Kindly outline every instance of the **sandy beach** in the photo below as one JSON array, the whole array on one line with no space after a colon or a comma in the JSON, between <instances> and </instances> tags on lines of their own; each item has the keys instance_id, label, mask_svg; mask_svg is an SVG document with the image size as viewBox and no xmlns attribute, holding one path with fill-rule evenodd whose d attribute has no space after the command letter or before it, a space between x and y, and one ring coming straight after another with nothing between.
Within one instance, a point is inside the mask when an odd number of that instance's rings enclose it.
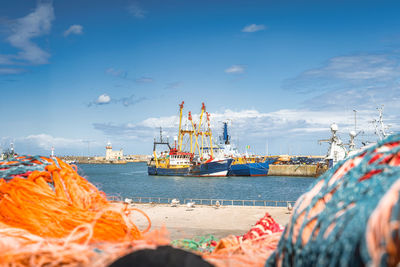
<instances>
[{"instance_id":1,"label":"sandy beach","mask_svg":"<svg viewBox=\"0 0 400 267\"><path fill-rule=\"evenodd\" d=\"M243 206L222 206L218 208L210 206L200 205L190 208L185 205L180 205L176 207L172 207L166 204L133 204L133 207L143 210L151 219L152 223L152 229L160 228L161 226L165 225L171 235L171 239L192 238L196 236L212 235L217 238L221 238L230 234L237 235L242 235L248 231L267 211L278 223L284 225L288 222L290 215L287 208L279 207L265 207ZM139 213L135 213L134 217L134 222L140 229L144 229L147 225L146 219Z\"/></svg>"}]
</instances>

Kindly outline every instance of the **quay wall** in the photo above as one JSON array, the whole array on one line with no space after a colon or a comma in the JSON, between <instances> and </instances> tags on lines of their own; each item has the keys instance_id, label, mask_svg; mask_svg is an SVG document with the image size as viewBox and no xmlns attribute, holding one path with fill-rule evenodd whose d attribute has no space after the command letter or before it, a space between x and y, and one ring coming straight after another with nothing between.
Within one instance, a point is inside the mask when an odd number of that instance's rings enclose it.
<instances>
[{"instance_id":1,"label":"quay wall","mask_svg":"<svg viewBox=\"0 0 400 267\"><path fill-rule=\"evenodd\" d=\"M268 176L296 176L313 177L317 177L323 173L327 170L327 166L313 165L274 165L270 164L269 167Z\"/></svg>"}]
</instances>

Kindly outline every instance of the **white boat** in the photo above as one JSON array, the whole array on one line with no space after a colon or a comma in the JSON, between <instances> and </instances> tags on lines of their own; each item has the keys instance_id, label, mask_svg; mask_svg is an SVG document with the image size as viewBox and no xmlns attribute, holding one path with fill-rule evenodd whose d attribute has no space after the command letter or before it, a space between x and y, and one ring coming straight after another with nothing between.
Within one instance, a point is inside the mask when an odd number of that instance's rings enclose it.
<instances>
[{"instance_id":1,"label":"white boat","mask_svg":"<svg viewBox=\"0 0 400 267\"><path fill-rule=\"evenodd\" d=\"M330 139L324 140L319 140L319 142L328 142L330 145L327 154L325 158L329 163L329 167L331 167L341 160L354 155L363 150L373 145L378 141L383 139L392 133L388 131L390 126L391 125L385 125L383 121L383 106L377 109L379 112L379 118L372 121L374 125L376 135L378 140L372 141L366 141L362 142L363 146L357 149L355 142L355 138L364 131L355 132L357 131L350 131L349 134L350 138L347 144L343 143L339 136L337 134L339 128L337 124L333 123L330 127L332 135Z\"/></svg>"}]
</instances>

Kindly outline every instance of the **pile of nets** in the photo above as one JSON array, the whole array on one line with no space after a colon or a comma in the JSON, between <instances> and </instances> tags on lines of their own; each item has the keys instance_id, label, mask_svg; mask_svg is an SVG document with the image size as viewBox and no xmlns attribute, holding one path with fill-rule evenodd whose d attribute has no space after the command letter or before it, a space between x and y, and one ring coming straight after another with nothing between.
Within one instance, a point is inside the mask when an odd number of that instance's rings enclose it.
<instances>
[{"instance_id":1,"label":"pile of nets","mask_svg":"<svg viewBox=\"0 0 400 267\"><path fill-rule=\"evenodd\" d=\"M207 261L217 267L233 266L396 266L400 261L400 135L393 135L337 165L315 181L308 192L302 195L296 203L289 222L284 231L268 213L242 237L231 236L221 239L213 250L213 240L186 241L177 245L191 247ZM125 255L138 250L153 249L170 243L165 229L150 231L150 220L146 214L125 204L109 202L104 194L76 172L76 168L56 159L27 156L0 162L0 264L17 266L104 266ZM147 229L140 230L134 223L134 218L139 215L147 218L149 222Z\"/></svg>"},{"instance_id":2,"label":"pile of nets","mask_svg":"<svg viewBox=\"0 0 400 267\"><path fill-rule=\"evenodd\" d=\"M238 236L239 240L256 239L263 236L268 235L275 233L279 233L283 231L284 227L276 222L269 213L267 213L261 218L257 222L247 233L240 237L239 238Z\"/></svg>"},{"instance_id":3,"label":"pile of nets","mask_svg":"<svg viewBox=\"0 0 400 267\"><path fill-rule=\"evenodd\" d=\"M203 258L215 265L219 267L232 266L264 266L265 262L268 257L276 248L284 228L275 221L267 212L247 233L242 236L237 236L231 235L220 240L211 254L204 254Z\"/></svg>"},{"instance_id":4,"label":"pile of nets","mask_svg":"<svg viewBox=\"0 0 400 267\"><path fill-rule=\"evenodd\" d=\"M277 249L267 261L266 266L396 266L400 259L400 135L393 135L347 160L339 163L316 181L308 192L302 195L296 203L292 216L283 233Z\"/></svg>"},{"instance_id":5,"label":"pile of nets","mask_svg":"<svg viewBox=\"0 0 400 267\"><path fill-rule=\"evenodd\" d=\"M56 158L22 156L0 162L0 263L4 265L21 266L106 266L118 259L124 260L134 256L136 252L154 250L155 254L161 246L170 244L167 230L163 228L149 232L151 222L145 213L126 204L108 201L105 194L77 173L76 166L67 164ZM267 213L248 233L241 237L232 236L222 239L217 246L217 241L213 236L173 241L171 245L192 251L216 266L262 266L268 256L276 247L279 239L281 228ZM146 229L140 230L133 222L136 215L141 215L133 212L139 213L147 218L149 223ZM148 261L154 253L149 253Z\"/></svg>"},{"instance_id":6,"label":"pile of nets","mask_svg":"<svg viewBox=\"0 0 400 267\"><path fill-rule=\"evenodd\" d=\"M0 263L4 265L21 266L83 266L105 266L117 258L138 249L151 248L168 244L169 240L165 228L149 232L151 224L146 214L123 203L112 203L107 200L106 195L77 173L76 166L71 166L56 158L22 156L0 162ZM140 214L147 218L149 223L146 229L141 230L134 224L133 219Z\"/></svg>"}]
</instances>

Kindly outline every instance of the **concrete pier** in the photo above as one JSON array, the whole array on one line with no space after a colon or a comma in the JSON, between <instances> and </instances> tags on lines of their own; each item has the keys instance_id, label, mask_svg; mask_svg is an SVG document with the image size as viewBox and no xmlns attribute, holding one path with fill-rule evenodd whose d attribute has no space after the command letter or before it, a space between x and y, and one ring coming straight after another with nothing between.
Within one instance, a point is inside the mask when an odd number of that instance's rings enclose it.
<instances>
[{"instance_id":1,"label":"concrete pier","mask_svg":"<svg viewBox=\"0 0 400 267\"><path fill-rule=\"evenodd\" d=\"M152 229L159 228L164 225L170 233L171 239L192 238L199 236L212 235L217 238L225 237L231 234L236 235L242 235L248 232L253 225L268 212L278 223L284 225L289 221L290 213L286 207L268 207L246 206L221 206L218 208L212 206L200 205L190 208L185 205L178 205L176 208L166 204L138 204L134 203L133 207L143 210L150 218L152 222ZM145 218L139 213L134 213L133 221L140 229L144 229L147 225Z\"/></svg>"},{"instance_id":2,"label":"concrete pier","mask_svg":"<svg viewBox=\"0 0 400 267\"><path fill-rule=\"evenodd\" d=\"M327 166L313 165L272 165L272 163L269 167L268 176L296 176L313 177L317 177L323 173L327 170Z\"/></svg>"}]
</instances>

